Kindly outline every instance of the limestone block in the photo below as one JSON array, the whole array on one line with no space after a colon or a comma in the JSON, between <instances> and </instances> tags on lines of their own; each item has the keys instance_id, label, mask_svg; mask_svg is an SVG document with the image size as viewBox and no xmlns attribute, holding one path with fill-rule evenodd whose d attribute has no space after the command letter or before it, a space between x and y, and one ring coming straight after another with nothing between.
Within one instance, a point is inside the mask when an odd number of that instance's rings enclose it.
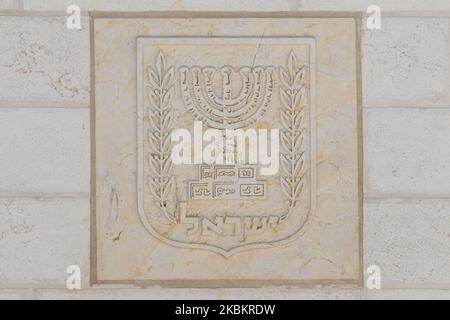
<instances>
[{"instance_id":1,"label":"limestone block","mask_svg":"<svg viewBox=\"0 0 450 320\"><path fill-rule=\"evenodd\" d=\"M68 193L81 192L88 193L90 189L90 158L89 109L41 108L0 108L0 146L2 153L0 164L2 171L0 182L0 193L21 193L25 192L38 193Z\"/></svg>"},{"instance_id":2,"label":"limestone block","mask_svg":"<svg viewBox=\"0 0 450 320\"><path fill-rule=\"evenodd\" d=\"M450 107L450 48L449 23L447 18L398 18L382 17L381 30L369 30L365 28L363 34L363 77L364 107Z\"/></svg>"},{"instance_id":3,"label":"limestone block","mask_svg":"<svg viewBox=\"0 0 450 320\"><path fill-rule=\"evenodd\" d=\"M399 109L379 108L375 109L366 109L364 113L364 125L365 193L403 193L448 194L450 190L450 164L447 160L450 156L450 147L448 141L450 130L448 124L450 120L450 111L446 109L425 109L403 108Z\"/></svg>"},{"instance_id":4,"label":"limestone block","mask_svg":"<svg viewBox=\"0 0 450 320\"><path fill-rule=\"evenodd\" d=\"M33 199L1 198L0 206L0 287L23 287L28 288L33 287L46 288L55 287L66 288L67 267L71 265L78 265L81 270L82 285L86 286L89 282L89 199Z\"/></svg>"},{"instance_id":5,"label":"limestone block","mask_svg":"<svg viewBox=\"0 0 450 320\"><path fill-rule=\"evenodd\" d=\"M71 30L66 27L66 17L0 16L0 33L3 41L0 42L0 90L0 106L9 107L13 106L26 107L70 106L89 107L89 35L87 19L83 17L81 30Z\"/></svg>"},{"instance_id":6,"label":"limestone block","mask_svg":"<svg viewBox=\"0 0 450 320\"><path fill-rule=\"evenodd\" d=\"M378 265L381 269L381 282L382 288L407 286L418 288L449 288L450 280L449 258L450 246L449 232L450 228L450 200L414 200L408 199L406 200L366 200L365 206L364 225L365 238L364 243L365 266Z\"/></svg>"},{"instance_id":7,"label":"limestone block","mask_svg":"<svg viewBox=\"0 0 450 320\"><path fill-rule=\"evenodd\" d=\"M223 285L250 286L291 283L306 284L312 283L359 284L360 256L358 165L358 116L357 35L354 18L220 19L125 19L104 18L95 20L95 61L96 203L95 212L97 224L95 245L98 263L94 267L99 283L115 281L142 281L148 284L211 286ZM205 129L281 129L281 160L278 172L270 177L260 174L262 165L206 163L170 166L170 148L167 138L174 127L196 134L195 121L202 121Z\"/></svg>"}]
</instances>

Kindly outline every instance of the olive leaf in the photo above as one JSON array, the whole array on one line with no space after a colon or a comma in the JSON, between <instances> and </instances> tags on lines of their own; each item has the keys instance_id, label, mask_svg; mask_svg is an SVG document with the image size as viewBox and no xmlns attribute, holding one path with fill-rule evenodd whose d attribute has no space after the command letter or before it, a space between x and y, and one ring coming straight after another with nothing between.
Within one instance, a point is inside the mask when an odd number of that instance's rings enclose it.
<instances>
[{"instance_id":1,"label":"olive leaf","mask_svg":"<svg viewBox=\"0 0 450 320\"><path fill-rule=\"evenodd\" d=\"M172 107L174 68L171 67L166 70L166 61L163 53L160 49L156 57L154 67L147 67L148 91L148 115L147 117L150 129L147 135L149 145L148 162L151 175L148 178L148 184L150 192L164 215L170 223L176 223L176 202L174 207L170 205L175 197L176 186L175 179L173 175L173 167L170 156L170 144L171 146L170 134L171 126L173 122L173 114Z\"/></svg>"},{"instance_id":2,"label":"olive leaf","mask_svg":"<svg viewBox=\"0 0 450 320\"><path fill-rule=\"evenodd\" d=\"M305 133L303 121L304 119L304 107L305 89L304 85L305 71L304 67L298 69L297 64L297 58L292 50L287 58L287 68L279 67L280 89L280 100L281 102L280 115L282 129L281 132L281 160L280 166L282 174L280 181L281 189L287 201L290 209L296 206L304 186L305 170L305 166L303 144Z\"/></svg>"}]
</instances>

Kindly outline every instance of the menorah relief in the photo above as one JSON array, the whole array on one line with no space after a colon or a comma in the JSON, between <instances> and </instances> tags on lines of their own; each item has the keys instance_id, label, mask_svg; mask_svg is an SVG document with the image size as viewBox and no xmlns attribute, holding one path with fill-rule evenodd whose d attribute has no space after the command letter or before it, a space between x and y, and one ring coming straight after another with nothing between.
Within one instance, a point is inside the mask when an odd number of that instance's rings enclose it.
<instances>
[{"instance_id":1,"label":"menorah relief","mask_svg":"<svg viewBox=\"0 0 450 320\"><path fill-rule=\"evenodd\" d=\"M312 169L309 146L310 133L309 72L308 58L303 57L299 60L294 50L284 51L284 60L279 67L273 64L252 66L244 65L188 66L167 60L164 50L159 49L152 63L147 65L142 80L146 93L142 104L143 116L143 160L141 165L142 183L142 200L141 219L149 231L163 241L175 246L212 250L226 257L245 249L271 247L289 241L303 228L310 214L311 198L310 182ZM274 119L280 133L280 168L278 174L262 180L256 175L257 166L249 163L227 164L190 164L178 169L182 176L175 176L175 165L171 162L170 133L176 127L174 113L175 108L190 111L192 119L183 116L182 127L201 120L206 127L221 130L225 137L226 129L250 128L271 109L271 117L265 121L270 124Z\"/></svg>"},{"instance_id":2,"label":"menorah relief","mask_svg":"<svg viewBox=\"0 0 450 320\"><path fill-rule=\"evenodd\" d=\"M234 129L251 126L262 117L269 107L271 102L274 88L274 67L256 67L252 68L247 66L242 67L236 72L235 69L229 66L224 66L218 70L212 67L183 67L179 68L181 93L185 105L198 121L204 121L209 127L220 129ZM222 80L222 92L221 96L217 95L213 86L213 78L218 72L221 76ZM240 76L242 85L240 92L234 95L232 91L233 85L237 72Z\"/></svg>"}]
</instances>

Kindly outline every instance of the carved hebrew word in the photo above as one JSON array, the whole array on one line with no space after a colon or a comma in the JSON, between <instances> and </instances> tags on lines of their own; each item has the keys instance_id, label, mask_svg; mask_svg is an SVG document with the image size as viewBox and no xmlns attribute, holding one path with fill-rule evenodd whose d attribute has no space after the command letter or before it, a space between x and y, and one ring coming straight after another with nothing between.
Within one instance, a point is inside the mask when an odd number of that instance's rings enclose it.
<instances>
[{"instance_id":1,"label":"carved hebrew word","mask_svg":"<svg viewBox=\"0 0 450 320\"><path fill-rule=\"evenodd\" d=\"M265 198L266 181L256 181L256 166L252 165L235 166L233 165L199 165L199 171L200 181L189 181L189 199L196 200L232 199L237 200Z\"/></svg>"},{"instance_id":2,"label":"carved hebrew word","mask_svg":"<svg viewBox=\"0 0 450 320\"><path fill-rule=\"evenodd\" d=\"M197 235L204 236L209 236L214 235L224 237L238 237L240 242L244 242L248 241L247 236L262 234L269 230L274 230L284 222L285 222L288 216L259 216L255 217L247 216L217 216L212 219L204 217L188 217L186 214L186 207L182 205L180 219L180 224L189 226L186 230L186 235L189 236Z\"/></svg>"},{"instance_id":3,"label":"carved hebrew word","mask_svg":"<svg viewBox=\"0 0 450 320\"><path fill-rule=\"evenodd\" d=\"M218 97L213 87L213 77L218 72L215 68L209 67L199 68L201 67L182 67L179 69L180 77L181 92L184 103L188 110L194 115L197 120L206 122L209 127L220 129L235 129L249 126L254 124L258 119L262 117L268 108L271 102L274 88L274 67L257 67L253 68L247 67L242 67L239 71L242 83L243 84L239 94L233 97L232 88L232 84L234 71L232 67L226 66L220 69L222 80L222 95Z\"/></svg>"}]
</instances>

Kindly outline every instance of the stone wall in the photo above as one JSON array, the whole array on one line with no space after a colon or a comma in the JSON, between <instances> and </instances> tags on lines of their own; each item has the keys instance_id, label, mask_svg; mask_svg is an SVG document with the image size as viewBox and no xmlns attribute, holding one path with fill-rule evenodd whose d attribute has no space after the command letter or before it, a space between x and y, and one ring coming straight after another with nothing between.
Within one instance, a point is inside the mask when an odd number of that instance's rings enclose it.
<instances>
[{"instance_id":1,"label":"stone wall","mask_svg":"<svg viewBox=\"0 0 450 320\"><path fill-rule=\"evenodd\" d=\"M340 11L350 10L363 11L375 1L288 0L268 1L149 1L88 0L70 1L0 0L0 147L2 151L0 160L0 299L101 298L229 298L354 299L405 298L450 298L450 155L450 4L448 0L413 1L403 0L381 0L377 2L382 11L382 29L370 31L363 27L362 79L363 83L364 198L364 264L381 266L382 290L334 288L187 289L141 288L130 286L89 286L90 240L90 46L87 10L124 11L169 10L288 11L317 10ZM77 263L82 269L83 291L69 291L65 289L66 267ZM83 11L82 30L67 30L65 8L71 4L79 4Z\"/></svg>"}]
</instances>

